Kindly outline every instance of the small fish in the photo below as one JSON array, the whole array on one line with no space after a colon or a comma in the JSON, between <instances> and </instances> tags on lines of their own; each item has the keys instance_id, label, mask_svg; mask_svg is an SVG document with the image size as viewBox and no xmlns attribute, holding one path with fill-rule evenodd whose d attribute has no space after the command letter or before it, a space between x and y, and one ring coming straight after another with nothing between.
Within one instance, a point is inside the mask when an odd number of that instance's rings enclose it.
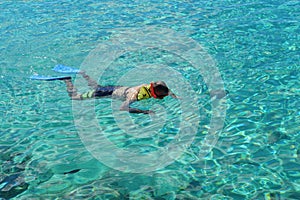
<instances>
[{"instance_id":1,"label":"small fish","mask_svg":"<svg viewBox=\"0 0 300 200\"><path fill-rule=\"evenodd\" d=\"M269 144L273 144L278 142L282 139L290 139L283 133L278 131L274 131L276 132L271 133L268 138L268 142Z\"/></svg>"},{"instance_id":2,"label":"small fish","mask_svg":"<svg viewBox=\"0 0 300 200\"><path fill-rule=\"evenodd\" d=\"M73 174L78 172L82 169L77 169L67 172L62 173L64 174Z\"/></svg>"}]
</instances>

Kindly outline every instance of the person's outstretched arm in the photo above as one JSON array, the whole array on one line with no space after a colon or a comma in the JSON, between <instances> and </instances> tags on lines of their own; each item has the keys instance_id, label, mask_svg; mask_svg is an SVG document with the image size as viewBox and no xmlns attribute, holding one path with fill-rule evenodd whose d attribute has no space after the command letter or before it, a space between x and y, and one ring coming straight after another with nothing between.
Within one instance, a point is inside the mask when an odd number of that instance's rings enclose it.
<instances>
[{"instance_id":1,"label":"person's outstretched arm","mask_svg":"<svg viewBox=\"0 0 300 200\"><path fill-rule=\"evenodd\" d=\"M178 97L170 90L169 89L169 94L167 94L173 98L178 99Z\"/></svg>"},{"instance_id":2,"label":"person's outstretched arm","mask_svg":"<svg viewBox=\"0 0 300 200\"><path fill-rule=\"evenodd\" d=\"M153 114L154 112L150 110L143 110L135 108L131 108L130 105L131 104L137 100L127 100L125 101L124 101L120 108L121 111L128 111L130 113L138 113L149 114Z\"/></svg>"}]
</instances>

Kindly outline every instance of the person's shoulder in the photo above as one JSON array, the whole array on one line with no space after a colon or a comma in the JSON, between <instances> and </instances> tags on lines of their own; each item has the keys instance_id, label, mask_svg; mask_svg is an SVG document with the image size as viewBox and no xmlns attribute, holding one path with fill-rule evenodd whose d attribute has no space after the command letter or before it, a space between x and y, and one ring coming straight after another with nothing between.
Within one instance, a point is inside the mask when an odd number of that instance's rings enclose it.
<instances>
[{"instance_id":1,"label":"person's shoulder","mask_svg":"<svg viewBox=\"0 0 300 200\"><path fill-rule=\"evenodd\" d=\"M145 87L149 85L147 84L141 84L141 85L130 87L132 88L137 91L138 91L143 87Z\"/></svg>"},{"instance_id":2,"label":"person's shoulder","mask_svg":"<svg viewBox=\"0 0 300 200\"><path fill-rule=\"evenodd\" d=\"M148 85L146 84L142 84L140 85L131 87L128 89L127 98L128 99L132 100L136 100L139 92L142 87L146 87Z\"/></svg>"},{"instance_id":3,"label":"person's shoulder","mask_svg":"<svg viewBox=\"0 0 300 200\"><path fill-rule=\"evenodd\" d=\"M150 85L148 84L142 84L138 86L136 87L144 87Z\"/></svg>"}]
</instances>

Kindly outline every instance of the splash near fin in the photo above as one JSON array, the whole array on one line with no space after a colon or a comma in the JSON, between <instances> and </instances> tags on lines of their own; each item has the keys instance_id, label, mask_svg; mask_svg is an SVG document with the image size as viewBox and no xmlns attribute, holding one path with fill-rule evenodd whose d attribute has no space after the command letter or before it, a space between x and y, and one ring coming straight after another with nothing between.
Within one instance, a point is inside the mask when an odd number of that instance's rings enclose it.
<instances>
[{"instance_id":1,"label":"splash near fin","mask_svg":"<svg viewBox=\"0 0 300 200\"><path fill-rule=\"evenodd\" d=\"M70 74L75 74L79 72L80 72L80 70L76 68L71 68L73 67L66 66L59 64L60 65L56 65L52 70L56 72Z\"/></svg>"}]
</instances>

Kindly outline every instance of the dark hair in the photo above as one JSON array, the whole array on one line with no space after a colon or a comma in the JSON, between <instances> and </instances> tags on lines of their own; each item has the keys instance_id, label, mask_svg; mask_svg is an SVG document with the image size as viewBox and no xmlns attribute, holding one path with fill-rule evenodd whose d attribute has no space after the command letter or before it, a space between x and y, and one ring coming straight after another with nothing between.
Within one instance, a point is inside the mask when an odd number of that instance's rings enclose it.
<instances>
[{"instance_id":1,"label":"dark hair","mask_svg":"<svg viewBox=\"0 0 300 200\"><path fill-rule=\"evenodd\" d=\"M160 91L167 95L169 93L169 89L166 84L165 82L161 81L156 81L158 82L154 82L153 88L157 91Z\"/></svg>"}]
</instances>

